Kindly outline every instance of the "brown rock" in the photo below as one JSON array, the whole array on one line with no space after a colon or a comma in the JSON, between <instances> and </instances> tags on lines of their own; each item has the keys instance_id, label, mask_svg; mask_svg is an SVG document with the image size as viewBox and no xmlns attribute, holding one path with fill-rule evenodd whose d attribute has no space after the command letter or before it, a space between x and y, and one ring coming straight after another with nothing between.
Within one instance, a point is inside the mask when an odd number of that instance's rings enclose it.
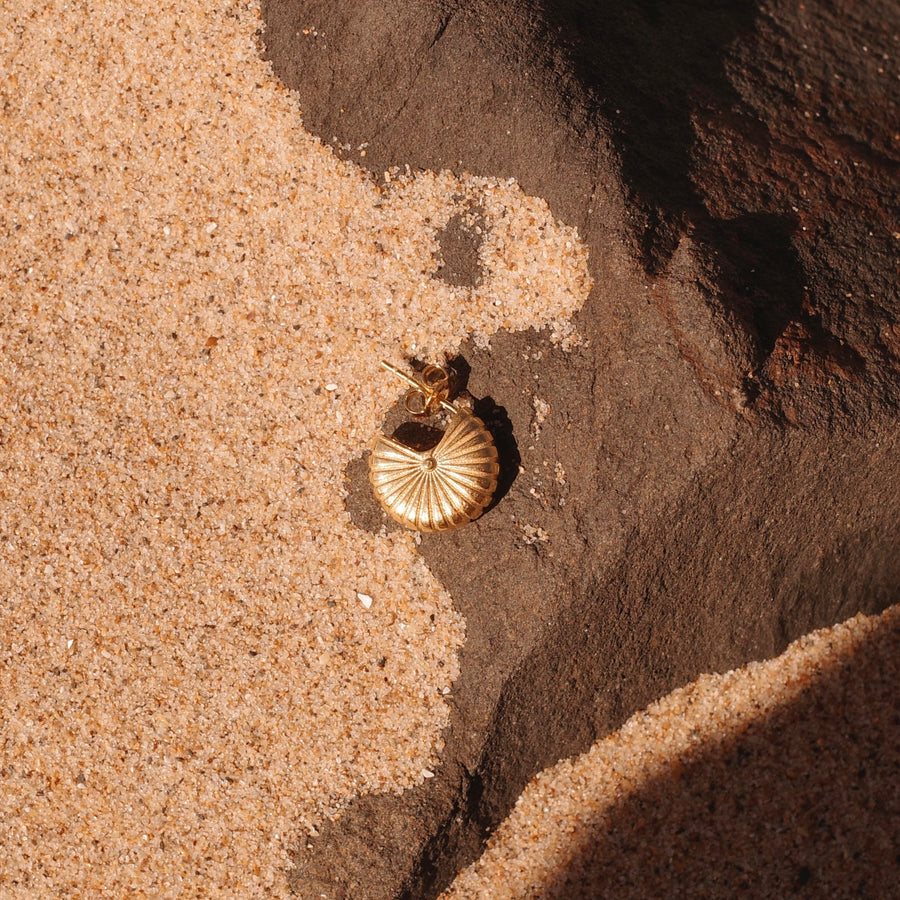
<instances>
[{"instance_id":1,"label":"brown rock","mask_svg":"<svg viewBox=\"0 0 900 900\"><path fill-rule=\"evenodd\" d=\"M489 351L466 347L470 392L484 399L505 442L509 492L477 524L450 534L423 537L422 552L465 614L469 629L443 762L435 778L401 797L364 797L317 839L298 850L295 886L299 896L432 897L469 861L536 770L583 749L649 701L699 674L775 654L800 633L896 601L900 582L900 494L897 411L900 394L900 301L897 289L897 75L894 44L900 13L889 0L853 5L764 2L578 3L264 1L266 52L283 81L298 92L306 126L379 177L388 167L456 168L514 179L540 197L590 245L595 290L577 325L589 344L564 354L538 334L498 335ZM477 253L460 222L443 242L444 276L457 285L477 280ZM378 527L362 465L352 466L350 508L361 527Z\"/></svg>"}]
</instances>

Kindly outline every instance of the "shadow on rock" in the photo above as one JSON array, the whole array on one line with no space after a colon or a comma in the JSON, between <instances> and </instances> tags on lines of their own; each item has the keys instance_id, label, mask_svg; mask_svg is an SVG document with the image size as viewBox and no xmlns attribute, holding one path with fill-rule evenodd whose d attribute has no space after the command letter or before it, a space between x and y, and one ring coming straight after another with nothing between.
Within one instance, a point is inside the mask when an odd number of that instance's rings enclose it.
<instances>
[{"instance_id":1,"label":"shadow on rock","mask_svg":"<svg viewBox=\"0 0 900 900\"><path fill-rule=\"evenodd\" d=\"M895 697L882 673L894 670L900 649L900 622L896 618L876 630L855 653L826 669L797 699L765 718L751 722L738 737L704 749L690 759L672 760L667 770L586 825L572 861L539 896L543 898L643 898L655 896L751 897L889 897L900 882L900 864L896 852L896 828L900 813L900 724Z\"/></svg>"},{"instance_id":2,"label":"shadow on rock","mask_svg":"<svg viewBox=\"0 0 900 900\"><path fill-rule=\"evenodd\" d=\"M673 0L626 0L615 4L577 0L543 0L538 5L552 39L567 49L577 77L595 106L608 121L621 158L624 179L643 217L643 247L647 266L654 272L663 271L687 223L705 214L692 180L693 154L696 135L692 119L703 106L725 107L738 99L725 71L724 58L732 41L752 30L759 6L752 0Z\"/></svg>"},{"instance_id":3,"label":"shadow on rock","mask_svg":"<svg viewBox=\"0 0 900 900\"><path fill-rule=\"evenodd\" d=\"M494 440L499 456L500 470L498 485L491 502L485 512L492 510L506 496L518 475L521 458L513 430L513 426L506 409L496 404L491 397L485 397L474 403L474 413L483 421Z\"/></svg>"}]
</instances>

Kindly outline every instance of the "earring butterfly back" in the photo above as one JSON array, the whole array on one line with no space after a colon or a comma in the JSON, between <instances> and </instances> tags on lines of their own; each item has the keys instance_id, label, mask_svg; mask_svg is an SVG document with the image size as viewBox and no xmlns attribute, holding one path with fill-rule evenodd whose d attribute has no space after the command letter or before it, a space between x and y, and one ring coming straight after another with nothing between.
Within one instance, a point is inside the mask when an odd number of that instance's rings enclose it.
<instances>
[{"instance_id":1,"label":"earring butterfly back","mask_svg":"<svg viewBox=\"0 0 900 900\"><path fill-rule=\"evenodd\" d=\"M443 411L450 414L449 423L437 444L428 450L418 450L394 438L379 434L374 443L369 462L370 480L376 497L384 509L394 520L411 529L424 532L439 532L457 528L477 518L490 503L497 487L500 468L497 450L492 436L481 419L463 407L449 401L451 384L449 372L439 366L426 366L418 378L412 377L386 362L382 362L383 367L410 385L404 401L407 411L419 418L438 415Z\"/></svg>"}]
</instances>

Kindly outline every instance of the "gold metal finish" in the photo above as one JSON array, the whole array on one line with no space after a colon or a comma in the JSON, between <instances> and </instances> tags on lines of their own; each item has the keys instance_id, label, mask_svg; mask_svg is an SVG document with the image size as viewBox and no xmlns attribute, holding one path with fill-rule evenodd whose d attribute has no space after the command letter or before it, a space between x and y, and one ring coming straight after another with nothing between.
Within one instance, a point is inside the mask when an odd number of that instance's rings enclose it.
<instances>
[{"instance_id":1,"label":"gold metal finish","mask_svg":"<svg viewBox=\"0 0 900 900\"><path fill-rule=\"evenodd\" d=\"M489 504L497 486L499 471L498 454L491 435L480 418L448 401L449 377L446 371L434 366L426 367L420 380L414 379L384 361L382 366L412 385L405 398L406 409L417 416L430 416L443 409L452 414L448 427L436 446L427 451L418 451L392 437L380 435L375 440L369 464L370 478L376 498L391 517L408 528L425 532L445 531L461 526L478 517Z\"/></svg>"}]
</instances>

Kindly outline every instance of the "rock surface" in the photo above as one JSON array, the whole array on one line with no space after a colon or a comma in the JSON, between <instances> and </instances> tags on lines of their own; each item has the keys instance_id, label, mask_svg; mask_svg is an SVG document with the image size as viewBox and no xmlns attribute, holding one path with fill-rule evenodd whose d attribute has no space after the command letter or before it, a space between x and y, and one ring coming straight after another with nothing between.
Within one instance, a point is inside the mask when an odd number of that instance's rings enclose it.
<instances>
[{"instance_id":1,"label":"rock surface","mask_svg":"<svg viewBox=\"0 0 900 900\"><path fill-rule=\"evenodd\" d=\"M896 602L900 580L900 497L897 411L900 394L900 301L896 287L898 150L897 5L886 0L866 4L758 2L589 3L269 0L263 3L265 52L279 77L298 92L305 125L379 178L391 167L461 170L515 179L578 231L590 249L594 292L577 323L583 344L565 353L540 334L498 335L488 348L468 347L469 387L506 449L506 494L477 524L452 534L423 537L420 550L467 620L467 634L441 768L427 783L400 796L366 796L297 853L294 887L301 897L433 897L473 858L534 773L587 747L649 702L698 676L774 655L806 631ZM443 276L456 285L477 282L478 210L446 231ZM360 461L349 467L349 510L361 527L381 528Z\"/></svg>"}]
</instances>

